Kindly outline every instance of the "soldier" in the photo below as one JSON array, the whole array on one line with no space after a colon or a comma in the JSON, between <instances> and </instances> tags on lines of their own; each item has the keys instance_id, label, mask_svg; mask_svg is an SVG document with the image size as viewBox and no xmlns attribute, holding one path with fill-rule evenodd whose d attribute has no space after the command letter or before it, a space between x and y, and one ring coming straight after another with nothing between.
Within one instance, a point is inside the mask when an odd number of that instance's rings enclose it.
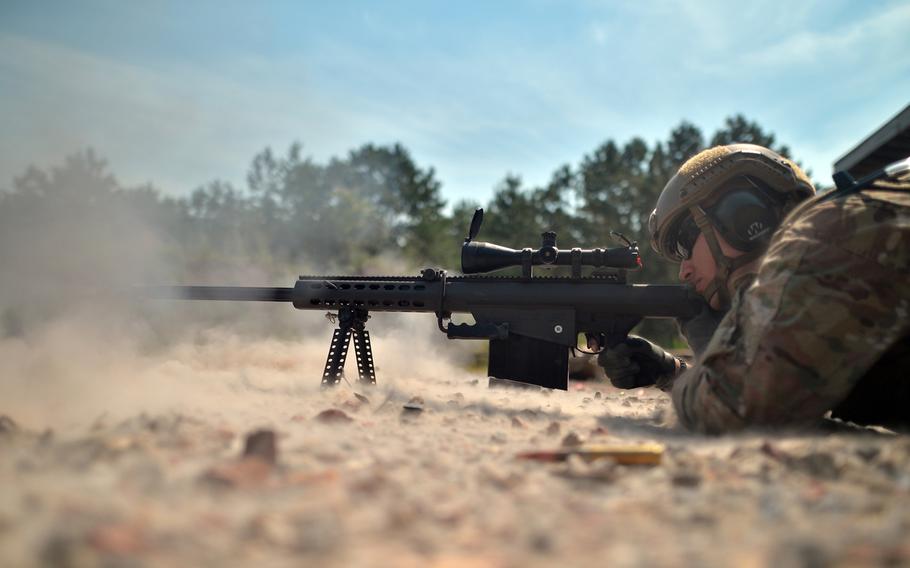
<instances>
[{"instance_id":1,"label":"soldier","mask_svg":"<svg viewBox=\"0 0 910 568\"><path fill-rule=\"evenodd\" d=\"M830 410L835 417L902 428L910 424L910 192L910 181L880 181L859 192L839 191L809 199L814 188L798 167L768 149L745 144L710 148L687 161L662 192L649 223L653 248L666 258L680 262L680 277L704 297L708 305L701 315L680 325L699 359L692 370L647 340L632 337L624 344L601 354L600 361L617 386L641 386L650 382L668 388L676 377L672 398L682 425L703 432L722 432L754 425L774 426L812 424Z\"/></svg>"}]
</instances>

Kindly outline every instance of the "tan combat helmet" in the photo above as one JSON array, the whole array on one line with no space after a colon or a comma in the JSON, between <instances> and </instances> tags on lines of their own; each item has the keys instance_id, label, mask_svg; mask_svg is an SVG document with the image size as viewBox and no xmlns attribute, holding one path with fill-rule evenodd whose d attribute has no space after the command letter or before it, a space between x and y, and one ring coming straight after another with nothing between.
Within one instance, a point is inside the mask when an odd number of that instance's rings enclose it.
<instances>
[{"instance_id":1,"label":"tan combat helmet","mask_svg":"<svg viewBox=\"0 0 910 568\"><path fill-rule=\"evenodd\" d=\"M681 166L678 172L666 185L649 220L652 248L667 259L677 261L684 260L678 246L680 230L686 220L691 218L699 231L704 234L717 266L717 276L705 292L706 299L719 293L723 307L730 303L725 283L733 271L758 257L764 251L759 248L739 247L734 235L723 227L717 216L710 213L713 207L720 207L725 196L748 183L768 206L759 208L766 210L759 225L774 225L761 227L769 236L793 207L815 193L814 187L804 172L794 163L773 151L757 145L747 144L735 144L707 149L692 157ZM729 258L722 253L716 235L719 231L734 247L748 252L741 257ZM752 231L753 227L743 227L743 231ZM733 223L742 221L734 218Z\"/></svg>"}]
</instances>

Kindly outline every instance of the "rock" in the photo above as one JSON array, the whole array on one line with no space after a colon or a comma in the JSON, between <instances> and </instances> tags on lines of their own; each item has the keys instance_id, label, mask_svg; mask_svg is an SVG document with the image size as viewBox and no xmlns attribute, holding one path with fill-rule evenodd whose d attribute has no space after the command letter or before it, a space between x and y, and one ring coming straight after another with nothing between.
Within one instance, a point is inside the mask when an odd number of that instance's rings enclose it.
<instances>
[{"instance_id":1,"label":"rock","mask_svg":"<svg viewBox=\"0 0 910 568\"><path fill-rule=\"evenodd\" d=\"M416 413L419 413L423 411L425 406L425 402L423 398L419 396L414 396L406 403L403 406L404 411Z\"/></svg>"},{"instance_id":2,"label":"rock","mask_svg":"<svg viewBox=\"0 0 910 568\"><path fill-rule=\"evenodd\" d=\"M786 461L790 459L790 456L786 453L780 450L775 446L768 441L764 441L760 447L760 451L766 455L776 460L781 461ZM734 457L731 453L731 457ZM736 451L734 449L734 454Z\"/></svg>"},{"instance_id":3,"label":"rock","mask_svg":"<svg viewBox=\"0 0 910 568\"><path fill-rule=\"evenodd\" d=\"M579 435L574 432L570 432L561 440L561 446L566 447L575 447L579 446L583 444L583 440Z\"/></svg>"},{"instance_id":4,"label":"rock","mask_svg":"<svg viewBox=\"0 0 910 568\"><path fill-rule=\"evenodd\" d=\"M840 468L831 454L826 452L816 452L799 457L792 458L789 463L793 468L818 478L827 479L837 479L840 475Z\"/></svg>"},{"instance_id":5,"label":"rock","mask_svg":"<svg viewBox=\"0 0 910 568\"><path fill-rule=\"evenodd\" d=\"M424 401L422 397L415 396L402 406L402 410L400 416L403 421L407 421L415 418L422 414L424 410Z\"/></svg>"},{"instance_id":6,"label":"rock","mask_svg":"<svg viewBox=\"0 0 910 568\"><path fill-rule=\"evenodd\" d=\"M259 486L267 482L273 470L273 465L257 457L251 457L245 459L216 466L212 468L203 474L202 480L211 484L237 488L247 488Z\"/></svg>"},{"instance_id":7,"label":"rock","mask_svg":"<svg viewBox=\"0 0 910 568\"><path fill-rule=\"evenodd\" d=\"M247 435L243 452L243 457L248 458L255 457L260 459L269 464L275 464L277 460L277 451L276 436L273 430L261 429L253 432Z\"/></svg>"},{"instance_id":8,"label":"rock","mask_svg":"<svg viewBox=\"0 0 910 568\"><path fill-rule=\"evenodd\" d=\"M514 416L511 420L511 426L514 428L522 429L526 428L526 424L521 419L520 417Z\"/></svg>"},{"instance_id":9,"label":"rock","mask_svg":"<svg viewBox=\"0 0 910 568\"><path fill-rule=\"evenodd\" d=\"M557 422L553 421L548 426L545 431L547 435L551 436L555 436L559 434L561 429L561 425Z\"/></svg>"},{"instance_id":10,"label":"rock","mask_svg":"<svg viewBox=\"0 0 910 568\"><path fill-rule=\"evenodd\" d=\"M866 462L870 462L879 456L881 452L880 448L873 446L860 446L862 447L856 448L855 453Z\"/></svg>"},{"instance_id":11,"label":"rock","mask_svg":"<svg viewBox=\"0 0 910 568\"><path fill-rule=\"evenodd\" d=\"M833 559L821 544L804 537L800 539L795 539L781 544L774 552L774 557L770 559L770 565L779 566L799 566L809 568L822 567L831 565Z\"/></svg>"},{"instance_id":12,"label":"rock","mask_svg":"<svg viewBox=\"0 0 910 568\"><path fill-rule=\"evenodd\" d=\"M340 404L345 409L354 412L358 411L364 404L361 400L355 397L356 398L346 400Z\"/></svg>"},{"instance_id":13,"label":"rock","mask_svg":"<svg viewBox=\"0 0 910 568\"><path fill-rule=\"evenodd\" d=\"M0 435L10 435L18 433L20 429L16 422L8 416L4 415L0 415Z\"/></svg>"},{"instance_id":14,"label":"rock","mask_svg":"<svg viewBox=\"0 0 910 568\"><path fill-rule=\"evenodd\" d=\"M671 476L671 482L674 486L679 487L694 488L699 486L703 479L700 473L690 470L683 470L675 472Z\"/></svg>"},{"instance_id":15,"label":"rock","mask_svg":"<svg viewBox=\"0 0 910 568\"><path fill-rule=\"evenodd\" d=\"M86 540L89 545L96 550L103 553L125 556L138 553L147 549L147 544L144 532L138 525L126 523L113 523L96 527L87 535Z\"/></svg>"},{"instance_id":16,"label":"rock","mask_svg":"<svg viewBox=\"0 0 910 568\"><path fill-rule=\"evenodd\" d=\"M261 485L268 481L273 471L278 458L278 452L275 432L267 429L260 429L247 434L243 452L239 460L215 466L205 472L202 477L203 481L218 485L240 488L253 487Z\"/></svg>"},{"instance_id":17,"label":"rock","mask_svg":"<svg viewBox=\"0 0 910 568\"><path fill-rule=\"evenodd\" d=\"M348 414L341 410L332 408L325 410L316 415L315 419L320 422L330 424L349 423L353 421L353 420Z\"/></svg>"},{"instance_id":18,"label":"rock","mask_svg":"<svg viewBox=\"0 0 910 568\"><path fill-rule=\"evenodd\" d=\"M51 567L77 567L99 565L98 553L93 552L84 540L71 534L60 532L53 532L42 545L40 552L41 565Z\"/></svg>"}]
</instances>

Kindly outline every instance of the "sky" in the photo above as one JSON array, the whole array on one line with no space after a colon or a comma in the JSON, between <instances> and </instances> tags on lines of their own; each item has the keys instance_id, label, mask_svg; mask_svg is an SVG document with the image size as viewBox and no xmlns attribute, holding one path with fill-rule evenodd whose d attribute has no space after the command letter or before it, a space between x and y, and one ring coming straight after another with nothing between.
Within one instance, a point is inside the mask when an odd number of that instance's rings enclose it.
<instances>
[{"instance_id":1,"label":"sky","mask_svg":"<svg viewBox=\"0 0 910 568\"><path fill-rule=\"evenodd\" d=\"M637 135L654 144L685 118L710 135L730 115L741 113L775 133L817 180L827 180L834 161L910 103L910 1L629 1L367 2L95 1L71 2L0 0L0 189L32 164L43 168L62 163L65 156L89 147L105 158L124 186L150 182L168 195L183 195L217 178L242 186L252 157L268 145L281 154L295 141L302 142L305 154L320 163L365 144L403 143L420 167L433 167L450 203L464 198L484 202L507 173L521 176L527 187L544 184L561 164L576 165L608 138L622 143Z\"/></svg>"}]
</instances>

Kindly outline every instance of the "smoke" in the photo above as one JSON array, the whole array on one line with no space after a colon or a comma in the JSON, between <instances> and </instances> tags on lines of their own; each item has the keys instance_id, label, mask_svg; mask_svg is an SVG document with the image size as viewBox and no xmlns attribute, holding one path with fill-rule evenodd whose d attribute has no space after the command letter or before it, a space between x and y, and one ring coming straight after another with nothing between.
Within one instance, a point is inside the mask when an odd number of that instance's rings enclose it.
<instances>
[{"instance_id":1,"label":"smoke","mask_svg":"<svg viewBox=\"0 0 910 568\"><path fill-rule=\"evenodd\" d=\"M140 412L217 413L237 417L248 416L251 398L280 406L318 392L332 329L321 313L294 311L289 304L152 301L135 294L136 285L174 283L291 286L293 269L224 262L213 271L191 270L173 228L162 222L162 201L149 189L124 190L90 151L46 172L34 169L13 181L13 189L0 194L0 362L0 412L35 428L85 428L97 420L129 416ZM401 381L433 382L442 377L464 377L456 361L467 356L464 346L445 341L429 315L381 314L370 322L380 383L391 386ZM392 256L374 259L376 270L397 272ZM356 372L349 357L348 374L356 377Z\"/></svg>"}]
</instances>

